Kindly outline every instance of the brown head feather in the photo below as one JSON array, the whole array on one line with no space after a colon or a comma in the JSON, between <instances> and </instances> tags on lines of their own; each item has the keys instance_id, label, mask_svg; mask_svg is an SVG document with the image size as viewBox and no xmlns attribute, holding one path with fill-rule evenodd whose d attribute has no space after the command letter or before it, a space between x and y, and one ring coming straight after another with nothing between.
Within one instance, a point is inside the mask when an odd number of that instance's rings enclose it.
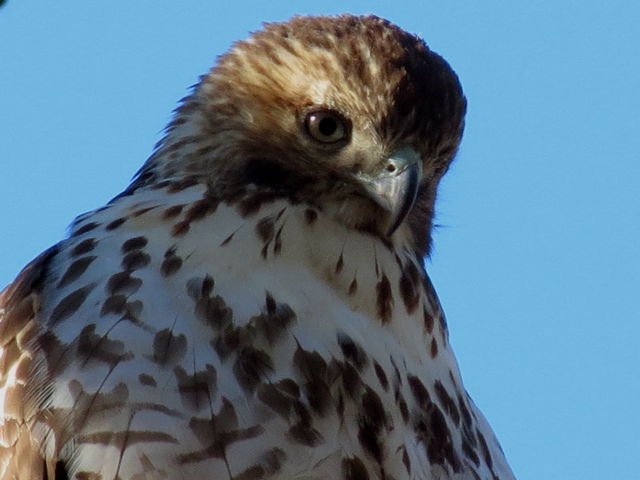
<instances>
[{"instance_id":1,"label":"brown head feather","mask_svg":"<svg viewBox=\"0 0 640 480\"><path fill-rule=\"evenodd\" d=\"M437 184L455 154L462 134L466 104L457 76L442 58L430 50L421 39L378 17L342 15L337 17L295 17L287 23L271 23L247 40L236 43L187 98L168 129L168 134L127 192L171 177L195 175L208 184L213 193L223 198L249 183L263 183L262 187L275 189L300 201L316 202L329 201L350 202L351 217L338 219L351 226L378 232L379 207L355 194L352 188L342 180L345 174L376 172L394 150L407 146L416 150L423 160L423 176L417 202L408 218L419 254L428 253ZM303 127L304 113L312 106L322 106L340 113L350 124L350 138L345 144L328 148L307 136Z\"/></svg>"}]
</instances>

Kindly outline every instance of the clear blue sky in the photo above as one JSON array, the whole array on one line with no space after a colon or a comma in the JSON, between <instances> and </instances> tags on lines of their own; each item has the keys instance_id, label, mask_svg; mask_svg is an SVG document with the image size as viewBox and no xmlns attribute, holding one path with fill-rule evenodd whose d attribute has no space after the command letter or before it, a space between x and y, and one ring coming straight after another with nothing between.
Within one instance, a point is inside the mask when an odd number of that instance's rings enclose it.
<instances>
[{"instance_id":1,"label":"clear blue sky","mask_svg":"<svg viewBox=\"0 0 640 480\"><path fill-rule=\"evenodd\" d=\"M0 285L7 284L26 262L62 237L66 226L78 214L101 205L122 189L150 152L178 99L234 40L243 38L263 21L283 20L297 13L376 13L423 37L432 48L443 55L459 73L469 101L467 128L460 155L442 186L438 208L439 228L429 270L444 306L466 385L493 425L519 479L640 479L640 152L640 4L636 1L428 1L324 0L320 2L166 1L67 2L11 0L0 11L0 254Z\"/></svg>"}]
</instances>

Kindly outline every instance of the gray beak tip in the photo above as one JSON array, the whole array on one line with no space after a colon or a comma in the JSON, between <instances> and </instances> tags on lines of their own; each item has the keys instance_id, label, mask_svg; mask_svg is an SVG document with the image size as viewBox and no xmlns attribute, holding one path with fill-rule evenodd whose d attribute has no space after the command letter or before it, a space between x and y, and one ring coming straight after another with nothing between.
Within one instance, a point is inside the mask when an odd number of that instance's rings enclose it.
<instances>
[{"instance_id":1,"label":"gray beak tip","mask_svg":"<svg viewBox=\"0 0 640 480\"><path fill-rule=\"evenodd\" d=\"M395 179L397 192L393 198L389 212L391 219L391 223L387 231L387 237L391 237L400 226L410 211L416 199L419 187L421 172L420 163L413 163L405 168Z\"/></svg>"},{"instance_id":2,"label":"gray beak tip","mask_svg":"<svg viewBox=\"0 0 640 480\"><path fill-rule=\"evenodd\" d=\"M410 211L417 197L422 173L422 165L419 155L412 148L403 148L395 152L388 158L385 170L376 178L363 179L361 183L371 199L384 209L389 214L390 222L385 236L390 237L400 226Z\"/></svg>"}]
</instances>

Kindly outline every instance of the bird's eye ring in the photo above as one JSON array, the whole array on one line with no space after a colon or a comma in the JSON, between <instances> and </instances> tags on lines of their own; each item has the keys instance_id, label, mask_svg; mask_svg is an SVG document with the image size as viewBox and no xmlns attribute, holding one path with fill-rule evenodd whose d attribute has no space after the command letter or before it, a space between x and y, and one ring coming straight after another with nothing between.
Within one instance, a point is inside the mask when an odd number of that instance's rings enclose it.
<instances>
[{"instance_id":1,"label":"bird's eye ring","mask_svg":"<svg viewBox=\"0 0 640 480\"><path fill-rule=\"evenodd\" d=\"M325 144L333 144L343 141L348 138L349 132L348 124L344 117L337 112L329 109L317 109L307 113L304 122L305 129L308 135L316 141Z\"/></svg>"}]
</instances>

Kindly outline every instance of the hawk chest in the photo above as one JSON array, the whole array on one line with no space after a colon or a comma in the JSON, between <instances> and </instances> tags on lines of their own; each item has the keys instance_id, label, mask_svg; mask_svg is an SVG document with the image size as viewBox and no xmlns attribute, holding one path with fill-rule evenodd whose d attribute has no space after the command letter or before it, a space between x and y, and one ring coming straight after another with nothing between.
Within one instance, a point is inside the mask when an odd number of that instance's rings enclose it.
<instances>
[{"instance_id":1,"label":"hawk chest","mask_svg":"<svg viewBox=\"0 0 640 480\"><path fill-rule=\"evenodd\" d=\"M421 468L428 460L425 448L416 449L411 419L411 405L429 396L423 384L457 382L457 369L446 357L437 364L438 350L444 350L446 341L436 301L420 278L421 269L410 256L381 243L374 237L344 229L313 208L273 200L249 212L246 204L231 205L198 196L186 189L170 204L151 197L133 202L127 198L78 221L55 266L43 310L47 330L38 341L49 384L45 392L32 393L51 413L37 420L49 450L81 458L77 470L128 478L143 472L218 473L219 478L260 471L262 476L306 471L333 476L346 468L356 472L368 462L391 471ZM431 369L425 367L425 359L432 359ZM453 459L439 459L444 466Z\"/></svg>"}]
</instances>

